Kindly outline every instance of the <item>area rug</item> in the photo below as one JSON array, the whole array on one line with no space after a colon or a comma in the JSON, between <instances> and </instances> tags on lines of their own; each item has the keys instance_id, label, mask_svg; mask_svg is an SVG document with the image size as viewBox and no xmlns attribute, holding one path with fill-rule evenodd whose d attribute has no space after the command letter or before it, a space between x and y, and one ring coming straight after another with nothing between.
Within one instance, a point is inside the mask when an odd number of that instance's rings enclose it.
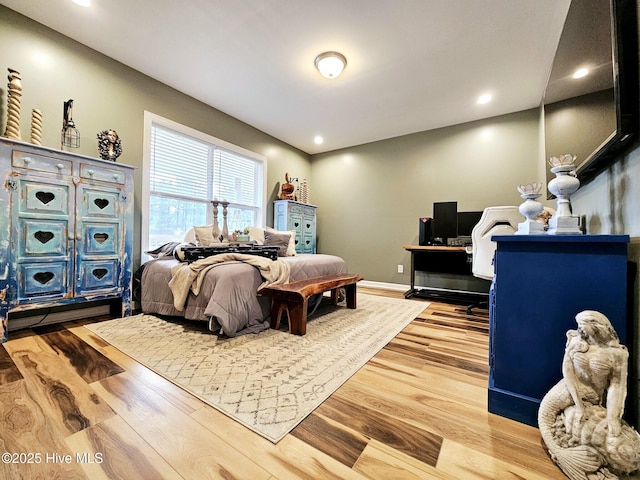
<instances>
[{"instance_id":1,"label":"area rug","mask_svg":"<svg viewBox=\"0 0 640 480\"><path fill-rule=\"evenodd\" d=\"M231 339L215 335L202 326L207 322L172 321L145 314L85 326L123 352L255 432L276 443L289 432L357 371L427 307L428 303L358 293L356 310L323 303L309 319L305 336L292 335L282 330L269 330L256 334L243 335Z\"/></svg>"}]
</instances>

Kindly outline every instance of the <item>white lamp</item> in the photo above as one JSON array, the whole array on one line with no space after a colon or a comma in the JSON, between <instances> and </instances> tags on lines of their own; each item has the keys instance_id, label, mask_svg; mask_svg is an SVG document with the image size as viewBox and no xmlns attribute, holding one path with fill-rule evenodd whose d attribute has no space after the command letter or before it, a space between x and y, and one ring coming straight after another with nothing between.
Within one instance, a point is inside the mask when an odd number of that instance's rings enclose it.
<instances>
[{"instance_id":1,"label":"white lamp","mask_svg":"<svg viewBox=\"0 0 640 480\"><path fill-rule=\"evenodd\" d=\"M332 51L328 51L317 56L315 60L315 65L319 72L326 78L332 79L338 77L346 66L347 62L346 58L340 53Z\"/></svg>"}]
</instances>

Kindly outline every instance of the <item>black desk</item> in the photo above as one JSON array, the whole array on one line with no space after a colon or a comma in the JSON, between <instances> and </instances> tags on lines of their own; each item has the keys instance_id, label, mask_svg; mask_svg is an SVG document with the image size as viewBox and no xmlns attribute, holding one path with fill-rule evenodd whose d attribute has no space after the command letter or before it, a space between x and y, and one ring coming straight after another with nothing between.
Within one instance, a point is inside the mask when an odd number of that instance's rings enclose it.
<instances>
[{"instance_id":1,"label":"black desk","mask_svg":"<svg viewBox=\"0 0 640 480\"><path fill-rule=\"evenodd\" d=\"M471 255L467 252L467 248L463 246L442 246L434 245L426 246L406 245L402 247L411 253L410 289L404 295L406 299L414 297L434 299L449 303L467 304L484 302L488 301L488 293L464 290L458 290L441 288L425 287L415 288L415 271L422 271L437 273L446 273L464 275L472 275Z\"/></svg>"}]
</instances>

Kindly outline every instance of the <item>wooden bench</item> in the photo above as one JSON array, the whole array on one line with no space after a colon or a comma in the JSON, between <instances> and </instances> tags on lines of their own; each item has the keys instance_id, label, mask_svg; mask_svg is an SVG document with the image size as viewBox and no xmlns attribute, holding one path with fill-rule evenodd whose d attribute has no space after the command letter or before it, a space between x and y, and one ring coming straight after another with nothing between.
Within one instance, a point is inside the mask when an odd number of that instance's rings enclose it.
<instances>
[{"instance_id":1,"label":"wooden bench","mask_svg":"<svg viewBox=\"0 0 640 480\"><path fill-rule=\"evenodd\" d=\"M284 284L270 285L259 290L257 294L272 297L271 314L271 328L278 329L283 311L287 312L289 323L289 332L298 335L306 335L308 298L313 295L331 291L331 300L333 304L338 304L338 289L344 287L346 291L346 298L347 308L356 309L356 283L364 278L353 274L332 274Z\"/></svg>"}]
</instances>

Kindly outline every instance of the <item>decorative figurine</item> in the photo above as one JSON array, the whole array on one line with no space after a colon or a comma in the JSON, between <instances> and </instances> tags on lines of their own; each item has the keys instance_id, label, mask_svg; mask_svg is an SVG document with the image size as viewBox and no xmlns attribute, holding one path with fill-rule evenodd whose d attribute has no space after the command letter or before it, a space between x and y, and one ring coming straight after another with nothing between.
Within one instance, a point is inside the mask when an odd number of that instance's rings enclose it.
<instances>
[{"instance_id":1,"label":"decorative figurine","mask_svg":"<svg viewBox=\"0 0 640 480\"><path fill-rule=\"evenodd\" d=\"M218 206L220 203L216 198L211 202L213 206L213 222L212 233L214 242L221 242L221 233L219 228L218 219Z\"/></svg>"},{"instance_id":2,"label":"decorative figurine","mask_svg":"<svg viewBox=\"0 0 640 480\"><path fill-rule=\"evenodd\" d=\"M7 117L7 123L4 136L12 139L21 140L20 123L20 112L22 91L22 87L20 73L13 69L9 68L8 80Z\"/></svg>"},{"instance_id":3,"label":"decorative figurine","mask_svg":"<svg viewBox=\"0 0 640 480\"><path fill-rule=\"evenodd\" d=\"M617 334L606 316L597 311L585 310L576 315L578 330L569 330L562 365L563 378L542 399L538 414L538 424L542 437L552 459L571 480L638 478L628 476L640 469L640 435L622 418L626 396L629 353L626 347L620 343Z\"/></svg>"},{"instance_id":4,"label":"decorative figurine","mask_svg":"<svg viewBox=\"0 0 640 480\"><path fill-rule=\"evenodd\" d=\"M31 135L30 138L31 143L37 145L41 145L42 129L42 112L38 109L32 109Z\"/></svg>"},{"instance_id":5,"label":"decorative figurine","mask_svg":"<svg viewBox=\"0 0 640 480\"><path fill-rule=\"evenodd\" d=\"M575 173L576 167L574 163L577 157L571 154L565 154L558 157L551 157L549 160L550 170L557 176L548 183L548 190L557 197L557 210L549 222L548 234L581 234L579 217L572 214L570 197L580 188L580 182Z\"/></svg>"},{"instance_id":6,"label":"decorative figurine","mask_svg":"<svg viewBox=\"0 0 640 480\"><path fill-rule=\"evenodd\" d=\"M99 154L103 160L115 161L122 153L121 141L116 131L111 129L102 131L97 134Z\"/></svg>"},{"instance_id":7,"label":"decorative figurine","mask_svg":"<svg viewBox=\"0 0 640 480\"><path fill-rule=\"evenodd\" d=\"M222 213L223 215L223 227L221 235L221 240L224 244L229 242L228 215L228 207L229 203L227 200L223 200L221 203L223 207Z\"/></svg>"},{"instance_id":8,"label":"decorative figurine","mask_svg":"<svg viewBox=\"0 0 640 480\"><path fill-rule=\"evenodd\" d=\"M543 185L539 183L531 183L529 184L516 186L521 196L525 200L519 207L519 211L527 220L518 224L518 229L515 235L532 234L545 234L544 226L540 223L536 221L536 217L544 210L542 203L538 202L537 198L541 196L540 191Z\"/></svg>"},{"instance_id":9,"label":"decorative figurine","mask_svg":"<svg viewBox=\"0 0 640 480\"><path fill-rule=\"evenodd\" d=\"M292 179L290 178L288 173L285 173L285 177L286 183L282 184L281 188L280 199L287 200L295 200L295 196L294 192L295 188L291 181Z\"/></svg>"},{"instance_id":10,"label":"decorative figurine","mask_svg":"<svg viewBox=\"0 0 640 480\"><path fill-rule=\"evenodd\" d=\"M76 128L72 117L73 99L64 102L63 111L63 125L61 135L61 145L73 148L78 148L80 145L80 133Z\"/></svg>"},{"instance_id":11,"label":"decorative figurine","mask_svg":"<svg viewBox=\"0 0 640 480\"><path fill-rule=\"evenodd\" d=\"M300 187L300 202L302 203L309 204L310 200L309 193L309 188L308 181L305 177L305 179L303 179Z\"/></svg>"},{"instance_id":12,"label":"decorative figurine","mask_svg":"<svg viewBox=\"0 0 640 480\"><path fill-rule=\"evenodd\" d=\"M537 215L536 220L537 221L542 224L544 229L548 229L549 221L553 214L551 210L552 209L545 209Z\"/></svg>"}]
</instances>

